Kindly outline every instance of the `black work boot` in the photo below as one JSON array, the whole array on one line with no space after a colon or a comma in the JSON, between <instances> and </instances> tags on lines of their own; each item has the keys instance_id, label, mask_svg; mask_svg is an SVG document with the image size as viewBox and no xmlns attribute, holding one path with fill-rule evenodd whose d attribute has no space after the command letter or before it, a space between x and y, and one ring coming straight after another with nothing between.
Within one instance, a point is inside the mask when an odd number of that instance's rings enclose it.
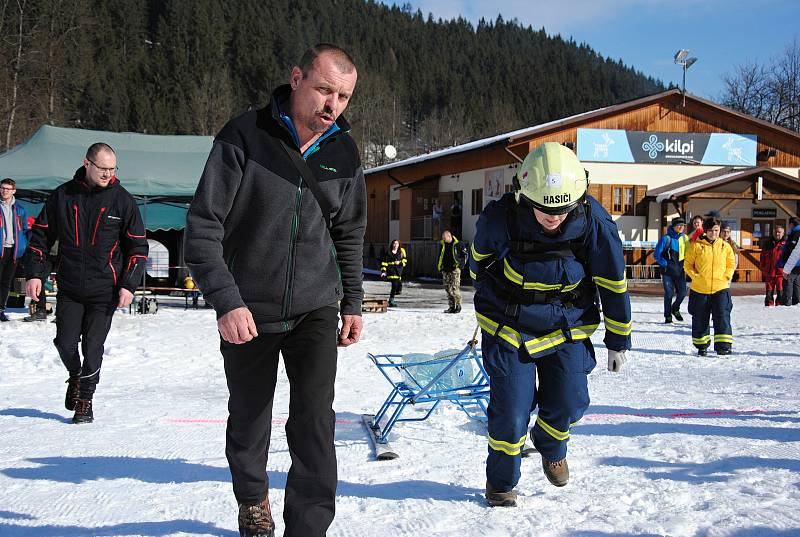
<instances>
[{"instance_id":1,"label":"black work boot","mask_svg":"<svg viewBox=\"0 0 800 537\"><path fill-rule=\"evenodd\" d=\"M76 402L80 396L80 375L73 376L71 374L66 383L68 384L65 399L65 408L68 410L75 410Z\"/></svg>"},{"instance_id":2,"label":"black work boot","mask_svg":"<svg viewBox=\"0 0 800 537\"><path fill-rule=\"evenodd\" d=\"M452 313L460 313L461 311L461 305L459 304L454 307Z\"/></svg>"},{"instance_id":3,"label":"black work boot","mask_svg":"<svg viewBox=\"0 0 800 537\"><path fill-rule=\"evenodd\" d=\"M93 422L92 399L76 399L75 404L75 413L72 419L72 423L77 424Z\"/></svg>"},{"instance_id":4,"label":"black work boot","mask_svg":"<svg viewBox=\"0 0 800 537\"><path fill-rule=\"evenodd\" d=\"M486 484L486 491L485 496L490 507L516 507L517 496L517 492L513 490L506 492L502 492L496 489L487 481Z\"/></svg>"},{"instance_id":5,"label":"black work boot","mask_svg":"<svg viewBox=\"0 0 800 537\"><path fill-rule=\"evenodd\" d=\"M543 457L542 460L543 471L550 483L557 487L563 487L568 483L569 477L569 471L566 458L553 462L554 461L549 461Z\"/></svg>"},{"instance_id":6,"label":"black work boot","mask_svg":"<svg viewBox=\"0 0 800 537\"><path fill-rule=\"evenodd\" d=\"M443 310L444 313L454 313L454 309L456 309L452 306L450 306L447 310Z\"/></svg>"},{"instance_id":7,"label":"black work boot","mask_svg":"<svg viewBox=\"0 0 800 537\"><path fill-rule=\"evenodd\" d=\"M261 503L253 505L239 504L238 524L239 526L240 537L274 537L274 529L275 527L270 508L269 500L265 499Z\"/></svg>"},{"instance_id":8,"label":"black work boot","mask_svg":"<svg viewBox=\"0 0 800 537\"><path fill-rule=\"evenodd\" d=\"M672 311L672 316L678 321L682 321L684 320L679 310L678 311L677 309Z\"/></svg>"}]
</instances>

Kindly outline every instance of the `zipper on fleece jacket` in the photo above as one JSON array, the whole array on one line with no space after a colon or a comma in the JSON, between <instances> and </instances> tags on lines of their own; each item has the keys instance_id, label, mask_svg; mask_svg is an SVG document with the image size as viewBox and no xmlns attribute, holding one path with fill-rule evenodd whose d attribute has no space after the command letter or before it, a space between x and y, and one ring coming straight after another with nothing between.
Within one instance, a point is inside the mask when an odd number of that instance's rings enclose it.
<instances>
[{"instance_id":1,"label":"zipper on fleece jacket","mask_svg":"<svg viewBox=\"0 0 800 537\"><path fill-rule=\"evenodd\" d=\"M297 236L298 235L300 214L302 195L302 178L299 178L299 182L296 193L296 199L294 212L292 218L292 223L286 277L286 285L285 289L281 315L285 330L289 330L288 318L292 296L294 264L295 260Z\"/></svg>"},{"instance_id":2,"label":"zipper on fleece jacket","mask_svg":"<svg viewBox=\"0 0 800 537\"><path fill-rule=\"evenodd\" d=\"M96 242L96 237L97 233L102 217L106 210L106 207L102 207L97 218L96 222L92 236L91 243L93 246Z\"/></svg>"}]
</instances>

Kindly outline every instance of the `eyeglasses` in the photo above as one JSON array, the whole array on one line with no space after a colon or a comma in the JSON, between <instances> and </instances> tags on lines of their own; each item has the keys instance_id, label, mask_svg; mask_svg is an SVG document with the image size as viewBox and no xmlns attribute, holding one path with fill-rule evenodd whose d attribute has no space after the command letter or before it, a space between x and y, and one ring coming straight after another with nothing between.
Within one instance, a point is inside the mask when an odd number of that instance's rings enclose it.
<instances>
[{"instance_id":1,"label":"eyeglasses","mask_svg":"<svg viewBox=\"0 0 800 537\"><path fill-rule=\"evenodd\" d=\"M90 159L86 159L99 170L104 173L109 173L113 174L117 172L119 168L115 166L116 167L110 167L108 168L99 166Z\"/></svg>"},{"instance_id":2,"label":"eyeglasses","mask_svg":"<svg viewBox=\"0 0 800 537\"><path fill-rule=\"evenodd\" d=\"M0 190L7 191L13 191L17 189L14 187L0 187Z\"/></svg>"}]
</instances>

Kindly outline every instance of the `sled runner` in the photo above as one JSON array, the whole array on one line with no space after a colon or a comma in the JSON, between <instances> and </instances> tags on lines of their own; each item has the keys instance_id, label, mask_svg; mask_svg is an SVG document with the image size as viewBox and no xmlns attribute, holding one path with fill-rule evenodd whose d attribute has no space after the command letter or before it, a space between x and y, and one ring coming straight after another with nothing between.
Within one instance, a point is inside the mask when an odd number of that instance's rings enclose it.
<instances>
[{"instance_id":1,"label":"sled runner","mask_svg":"<svg viewBox=\"0 0 800 537\"><path fill-rule=\"evenodd\" d=\"M399 457L388 444L388 436L398 422L425 421L444 400L456 405L472 419L486 422L486 411L489 400L489 379L482 365L480 351L477 347L477 342L474 338L462 349L453 349L439 352L434 355L424 354L391 354L379 355L367 354L391 385L392 390L376 414L366 414L362 417L371 439L378 460L393 459ZM412 417L404 414L408 405L422 406L425 415Z\"/></svg>"}]
</instances>

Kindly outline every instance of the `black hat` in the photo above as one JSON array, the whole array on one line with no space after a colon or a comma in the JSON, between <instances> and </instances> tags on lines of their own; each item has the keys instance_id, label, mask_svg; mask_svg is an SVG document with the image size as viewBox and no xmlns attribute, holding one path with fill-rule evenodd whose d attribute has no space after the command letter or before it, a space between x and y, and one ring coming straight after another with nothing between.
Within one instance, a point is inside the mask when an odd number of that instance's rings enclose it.
<instances>
[{"instance_id":1,"label":"black hat","mask_svg":"<svg viewBox=\"0 0 800 537\"><path fill-rule=\"evenodd\" d=\"M673 227L677 225L685 225L686 223L685 219L681 217L676 217L671 220L671 224L669 224Z\"/></svg>"}]
</instances>

